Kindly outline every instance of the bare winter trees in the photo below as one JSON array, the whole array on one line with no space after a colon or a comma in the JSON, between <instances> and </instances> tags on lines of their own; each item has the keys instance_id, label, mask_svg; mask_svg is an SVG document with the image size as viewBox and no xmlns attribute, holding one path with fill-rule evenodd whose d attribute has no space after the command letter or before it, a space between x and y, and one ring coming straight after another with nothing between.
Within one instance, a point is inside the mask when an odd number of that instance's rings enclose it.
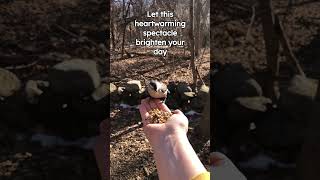
<instances>
[{"instance_id":1,"label":"bare winter trees","mask_svg":"<svg viewBox=\"0 0 320 180\"><path fill-rule=\"evenodd\" d=\"M207 1L200 1L202 0L196 1L190 0L189 5L190 26L189 33L189 42L190 47L189 47L191 55L190 63L192 71L193 77L193 90L196 90L197 84L197 80L198 74L196 64L196 59L200 59L200 48L201 50L203 44L204 36L209 35L207 34L201 34L201 32L206 32L204 31L203 31L205 23L208 23L207 19L208 17L207 15L209 11Z\"/></svg>"},{"instance_id":2,"label":"bare winter trees","mask_svg":"<svg viewBox=\"0 0 320 180\"><path fill-rule=\"evenodd\" d=\"M280 44L282 47L287 60L296 68L294 71L303 76L305 76L304 73L292 51L289 43L278 16L274 13L272 4L272 0L259 0L259 8L261 16L265 44L268 69L270 73L270 77L266 83L268 85L268 89L266 91L266 95L274 99L279 99L278 84L277 79L279 75L279 56Z\"/></svg>"},{"instance_id":3,"label":"bare winter trees","mask_svg":"<svg viewBox=\"0 0 320 180\"><path fill-rule=\"evenodd\" d=\"M195 49L194 32L194 20L193 9L194 1L192 0L190 0L189 11L190 20L189 37L190 47L190 52L191 56L190 63L192 69L193 79L193 85L192 89L195 90L196 86L197 79L195 63Z\"/></svg>"},{"instance_id":4,"label":"bare winter trees","mask_svg":"<svg viewBox=\"0 0 320 180\"><path fill-rule=\"evenodd\" d=\"M192 75L194 87L195 88L197 84L197 76L199 76L199 72L197 72L197 64L199 65L201 61L198 61L203 53L202 49L207 48L209 40L209 1L205 0L193 1L173 0L169 1L165 0L153 0L149 1L141 0L113 0L111 4L111 13L110 44L112 57L124 59L129 58L133 55L145 54L152 55L157 59L157 54L148 53L153 51L159 47L137 44L136 42L142 42L151 40L166 41L168 42L166 47L160 47L169 50L165 57L159 57L166 63L165 61L175 56L175 54L182 54L190 60L190 71L192 71ZM135 20L140 23L159 22L172 22L174 23L183 22L187 25L184 27L175 25L173 26L160 27L150 26L136 26ZM156 32L160 31L167 32L175 31L177 35L173 36L168 36L162 35L158 36L146 36L144 31ZM146 15L155 12L165 12L171 12L175 15L168 17L161 16L149 17ZM176 43L176 45L171 46L169 42L185 42L187 43ZM189 50L190 54L184 50Z\"/></svg>"}]
</instances>

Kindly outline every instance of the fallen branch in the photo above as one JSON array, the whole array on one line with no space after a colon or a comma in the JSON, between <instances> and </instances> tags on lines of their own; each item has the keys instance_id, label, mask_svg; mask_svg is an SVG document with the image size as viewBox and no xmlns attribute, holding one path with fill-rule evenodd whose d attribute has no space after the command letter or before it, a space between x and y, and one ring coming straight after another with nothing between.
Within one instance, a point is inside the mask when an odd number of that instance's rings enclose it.
<instances>
[{"instance_id":1,"label":"fallen branch","mask_svg":"<svg viewBox=\"0 0 320 180\"><path fill-rule=\"evenodd\" d=\"M289 61L289 62L293 64L297 70L299 74L305 77L305 74L293 52L285 33L284 32L282 24L281 24L278 16L276 14L275 17L275 25L277 32L279 35L279 39L283 48L285 54Z\"/></svg>"},{"instance_id":2,"label":"fallen branch","mask_svg":"<svg viewBox=\"0 0 320 180\"><path fill-rule=\"evenodd\" d=\"M291 8L294 7L299 7L307 5L314 3L317 3L319 1L317 0L307 0L309 1L304 1L292 4L291 7ZM286 9L288 6L289 5L287 5L279 7L282 8Z\"/></svg>"},{"instance_id":3,"label":"fallen branch","mask_svg":"<svg viewBox=\"0 0 320 180\"><path fill-rule=\"evenodd\" d=\"M37 64L38 62L39 61L34 61L34 62L24 65L10 66L5 67L5 69L10 70L17 70L29 68Z\"/></svg>"},{"instance_id":4,"label":"fallen branch","mask_svg":"<svg viewBox=\"0 0 320 180\"><path fill-rule=\"evenodd\" d=\"M140 121L139 123L133 125L129 127L125 130L119 131L117 133L110 136L110 140L113 141L117 140L119 138L124 135L134 131L137 129L141 128L143 125Z\"/></svg>"}]
</instances>

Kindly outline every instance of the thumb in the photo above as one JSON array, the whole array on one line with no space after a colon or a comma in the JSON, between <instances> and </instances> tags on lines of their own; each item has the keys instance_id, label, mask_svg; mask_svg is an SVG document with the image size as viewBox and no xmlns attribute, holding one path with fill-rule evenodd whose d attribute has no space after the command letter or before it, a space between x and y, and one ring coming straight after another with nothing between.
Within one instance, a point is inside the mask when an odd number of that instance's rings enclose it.
<instances>
[{"instance_id":1,"label":"thumb","mask_svg":"<svg viewBox=\"0 0 320 180\"><path fill-rule=\"evenodd\" d=\"M174 114L177 114L184 115L183 112L178 109L175 110L171 112Z\"/></svg>"}]
</instances>

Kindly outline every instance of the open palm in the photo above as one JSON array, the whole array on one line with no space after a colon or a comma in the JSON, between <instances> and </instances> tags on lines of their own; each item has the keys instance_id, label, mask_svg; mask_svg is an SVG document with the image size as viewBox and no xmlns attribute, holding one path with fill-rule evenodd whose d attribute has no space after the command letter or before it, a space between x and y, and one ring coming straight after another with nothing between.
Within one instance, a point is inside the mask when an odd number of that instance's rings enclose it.
<instances>
[{"instance_id":1,"label":"open palm","mask_svg":"<svg viewBox=\"0 0 320 180\"><path fill-rule=\"evenodd\" d=\"M151 124L148 117L150 116L148 112L153 109L158 109L167 112L171 112L169 108L163 103L160 100L156 99L147 98L142 100L140 106L139 104L139 109L142 120L143 126L144 131L149 141L156 143L157 142L153 142L160 137L176 133L187 133L188 127L188 120L184 114L179 110L176 110L172 112L173 114L168 120L166 123L162 124Z\"/></svg>"}]
</instances>

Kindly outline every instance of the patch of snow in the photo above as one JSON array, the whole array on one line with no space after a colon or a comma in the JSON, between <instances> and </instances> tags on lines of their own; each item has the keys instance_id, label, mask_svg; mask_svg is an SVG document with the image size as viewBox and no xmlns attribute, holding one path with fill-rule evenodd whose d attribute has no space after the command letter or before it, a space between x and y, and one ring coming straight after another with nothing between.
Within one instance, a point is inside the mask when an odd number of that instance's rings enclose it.
<instances>
[{"instance_id":1,"label":"patch of snow","mask_svg":"<svg viewBox=\"0 0 320 180\"><path fill-rule=\"evenodd\" d=\"M31 142L38 142L44 147L48 147L63 146L67 147L69 146L78 147L84 149L89 150L93 149L93 145L94 147L96 137L84 138L80 138L76 140L72 141L64 140L63 138L56 136L49 135L40 133L37 133L31 136Z\"/></svg>"},{"instance_id":2,"label":"patch of snow","mask_svg":"<svg viewBox=\"0 0 320 180\"><path fill-rule=\"evenodd\" d=\"M264 170L262 171L269 170L267 169L271 166L274 166L280 168L292 168L296 167L296 164L290 163L285 163L278 161L267 155L262 153L259 154L251 158L247 161L241 162L239 164L240 167L244 168L248 168L260 170Z\"/></svg>"},{"instance_id":3,"label":"patch of snow","mask_svg":"<svg viewBox=\"0 0 320 180\"><path fill-rule=\"evenodd\" d=\"M191 110L185 113L186 117L187 116L199 115L201 114L195 111Z\"/></svg>"},{"instance_id":4,"label":"patch of snow","mask_svg":"<svg viewBox=\"0 0 320 180\"><path fill-rule=\"evenodd\" d=\"M123 103L119 104L119 108L120 107L124 109L139 109L139 107L137 105L133 106L126 104Z\"/></svg>"}]
</instances>

